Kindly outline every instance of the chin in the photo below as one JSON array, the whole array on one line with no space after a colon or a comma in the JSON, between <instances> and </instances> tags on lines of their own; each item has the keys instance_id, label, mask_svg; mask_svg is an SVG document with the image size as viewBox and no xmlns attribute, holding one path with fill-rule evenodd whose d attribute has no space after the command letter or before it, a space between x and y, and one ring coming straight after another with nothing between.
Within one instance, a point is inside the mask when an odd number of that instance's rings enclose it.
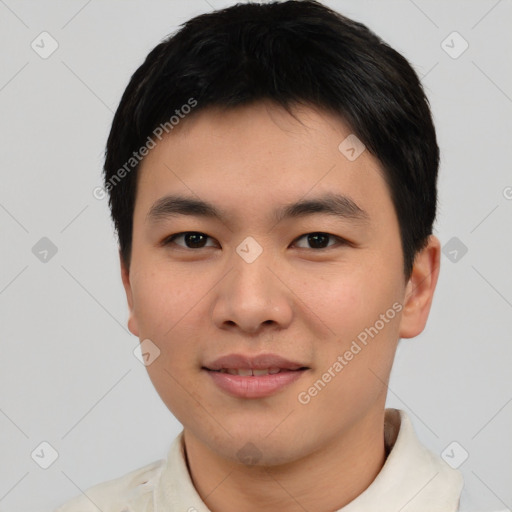
<instances>
[{"instance_id":1,"label":"chin","mask_svg":"<svg viewBox=\"0 0 512 512\"><path fill-rule=\"evenodd\" d=\"M252 436L249 432L244 435L238 436L234 439L230 438L224 446L217 446L216 450L219 455L225 458L229 458L235 462L245 466L268 467L281 465L289 463L301 458L302 454L302 448L297 446L292 435L287 435L282 438L277 436L271 440L265 438L259 435Z\"/></svg>"}]
</instances>

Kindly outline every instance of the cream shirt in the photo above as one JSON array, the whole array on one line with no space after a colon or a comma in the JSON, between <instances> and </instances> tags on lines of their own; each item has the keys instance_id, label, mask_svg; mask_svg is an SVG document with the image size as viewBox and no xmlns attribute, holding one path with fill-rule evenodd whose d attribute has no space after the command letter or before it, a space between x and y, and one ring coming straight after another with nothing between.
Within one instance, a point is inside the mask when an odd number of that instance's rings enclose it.
<instances>
[{"instance_id":1,"label":"cream shirt","mask_svg":"<svg viewBox=\"0 0 512 512\"><path fill-rule=\"evenodd\" d=\"M385 409L385 440L389 453L383 468L368 488L356 498L337 512L453 512L459 511L459 502L464 480L460 471L453 469L438 456L429 451L419 442L409 418L405 412L397 409ZM166 458L152 463L118 478L101 483L87 489L85 493L61 505L55 512L116 512L210 512L195 489L186 465L182 431L173 441Z\"/></svg>"}]
</instances>

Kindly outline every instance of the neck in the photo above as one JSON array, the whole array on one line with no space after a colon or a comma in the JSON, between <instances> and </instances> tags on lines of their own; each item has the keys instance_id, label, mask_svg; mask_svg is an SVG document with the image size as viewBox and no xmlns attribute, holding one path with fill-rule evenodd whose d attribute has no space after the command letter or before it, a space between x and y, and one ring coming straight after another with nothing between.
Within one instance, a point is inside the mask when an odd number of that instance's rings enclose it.
<instances>
[{"instance_id":1,"label":"neck","mask_svg":"<svg viewBox=\"0 0 512 512\"><path fill-rule=\"evenodd\" d=\"M368 488L383 467L386 457L384 441L384 410L369 414L340 436L327 442L322 448L295 461L277 466L247 466L231 461L213 452L185 428L184 437L188 467L196 490L211 512L259 512L263 509L284 512L302 512L307 509L319 512L328 512L342 508Z\"/></svg>"}]
</instances>

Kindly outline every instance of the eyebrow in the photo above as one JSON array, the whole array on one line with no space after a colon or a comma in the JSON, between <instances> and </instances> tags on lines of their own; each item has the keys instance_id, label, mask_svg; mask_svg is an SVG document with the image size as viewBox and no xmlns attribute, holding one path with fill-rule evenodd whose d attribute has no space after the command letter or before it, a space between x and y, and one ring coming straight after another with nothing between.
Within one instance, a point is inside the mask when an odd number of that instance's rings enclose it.
<instances>
[{"instance_id":1,"label":"eyebrow","mask_svg":"<svg viewBox=\"0 0 512 512\"><path fill-rule=\"evenodd\" d=\"M341 218L358 223L368 224L370 220L369 214L355 203L355 201L346 195L329 193L310 199L303 199L279 208L273 212L272 218L277 224L285 219L303 217L314 214L325 214ZM226 211L200 199L178 195L167 195L157 200L151 207L146 216L146 220L151 223L156 223L162 220L180 215L202 217L216 219L228 225L229 216Z\"/></svg>"}]
</instances>

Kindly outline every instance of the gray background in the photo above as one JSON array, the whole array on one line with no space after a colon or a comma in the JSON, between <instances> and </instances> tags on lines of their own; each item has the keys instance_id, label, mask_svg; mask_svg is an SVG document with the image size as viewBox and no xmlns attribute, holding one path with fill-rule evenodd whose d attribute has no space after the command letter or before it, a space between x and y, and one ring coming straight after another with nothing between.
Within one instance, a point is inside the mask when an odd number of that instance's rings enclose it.
<instances>
[{"instance_id":1,"label":"gray background","mask_svg":"<svg viewBox=\"0 0 512 512\"><path fill-rule=\"evenodd\" d=\"M92 485L110 479L164 457L180 426L157 396L144 367L133 354L139 341L126 330L127 308L120 278L116 242L105 200L94 199L92 190L100 184L104 147L112 117L128 79L152 47L189 17L235 3L214 0L172 1L29 1L0 0L0 40L2 51L0 78L1 139L0 164L1 179L0 198L1 253L0 258L0 511L47 511ZM470 457L459 467L482 510L504 510L512 507L512 386L510 375L512 348L512 245L511 241L512 199L511 147L512 75L510 67L512 6L511 1L332 1L324 3L364 23L409 59L421 77L434 111L442 157L439 183L440 205L436 233L444 246L441 273L428 325L420 337L401 341L389 389L389 406L407 410L422 441L438 454L455 440L451 459L461 461L466 450ZM45 60L31 46L32 41L49 51L52 42L40 32L47 31L58 43L58 49ZM45 236L58 248L43 259ZM40 443L49 442L59 457L45 470L52 450ZM455 31L470 45L463 54L464 42Z\"/></svg>"}]
</instances>

